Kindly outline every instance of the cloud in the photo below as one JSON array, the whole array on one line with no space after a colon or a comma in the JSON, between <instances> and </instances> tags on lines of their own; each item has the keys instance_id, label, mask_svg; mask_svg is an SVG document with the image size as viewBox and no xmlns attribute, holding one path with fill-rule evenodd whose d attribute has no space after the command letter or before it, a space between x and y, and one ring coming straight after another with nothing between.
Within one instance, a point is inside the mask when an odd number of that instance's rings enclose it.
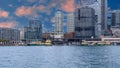
<instances>
[{"instance_id":1,"label":"cloud","mask_svg":"<svg viewBox=\"0 0 120 68\"><path fill-rule=\"evenodd\" d=\"M58 5L54 2L51 2L50 6L51 4L51 7L56 7Z\"/></svg>"},{"instance_id":2,"label":"cloud","mask_svg":"<svg viewBox=\"0 0 120 68\"><path fill-rule=\"evenodd\" d=\"M32 7L20 6L22 7L17 8L17 10L15 12L16 15L19 16L23 16L34 15L35 13L35 9Z\"/></svg>"},{"instance_id":3,"label":"cloud","mask_svg":"<svg viewBox=\"0 0 120 68\"><path fill-rule=\"evenodd\" d=\"M44 5L40 5L36 7L36 10L39 10L41 12L45 12L46 8Z\"/></svg>"},{"instance_id":4,"label":"cloud","mask_svg":"<svg viewBox=\"0 0 120 68\"><path fill-rule=\"evenodd\" d=\"M0 28L13 28L17 26L17 22L13 21L9 21L11 22L0 22Z\"/></svg>"},{"instance_id":5,"label":"cloud","mask_svg":"<svg viewBox=\"0 0 120 68\"><path fill-rule=\"evenodd\" d=\"M74 12L75 8L75 4L74 0L66 0L66 3L62 3L61 5L61 9L66 12Z\"/></svg>"},{"instance_id":6,"label":"cloud","mask_svg":"<svg viewBox=\"0 0 120 68\"><path fill-rule=\"evenodd\" d=\"M0 18L8 18L9 16L9 12L8 12L4 10L0 10Z\"/></svg>"},{"instance_id":7,"label":"cloud","mask_svg":"<svg viewBox=\"0 0 120 68\"><path fill-rule=\"evenodd\" d=\"M13 5L12 4L8 4L9 7L13 7Z\"/></svg>"},{"instance_id":8,"label":"cloud","mask_svg":"<svg viewBox=\"0 0 120 68\"><path fill-rule=\"evenodd\" d=\"M31 16L29 15L34 16L38 15L38 11L39 12L43 13L48 12L49 9L45 6L43 5L39 5L37 6L32 6L34 7L28 6L30 7L26 6L22 6L17 8L15 12L16 16L20 16L18 17L25 16Z\"/></svg>"}]
</instances>

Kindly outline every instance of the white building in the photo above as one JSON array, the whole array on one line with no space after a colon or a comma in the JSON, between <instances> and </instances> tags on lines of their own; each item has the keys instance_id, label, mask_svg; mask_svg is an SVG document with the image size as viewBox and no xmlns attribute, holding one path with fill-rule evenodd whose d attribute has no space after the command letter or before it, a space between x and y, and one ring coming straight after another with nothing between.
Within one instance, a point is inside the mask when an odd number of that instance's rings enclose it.
<instances>
[{"instance_id":1,"label":"white building","mask_svg":"<svg viewBox=\"0 0 120 68\"><path fill-rule=\"evenodd\" d=\"M67 32L69 33L70 32L74 32L75 25L73 24L75 24L74 21L74 13L69 13L67 16Z\"/></svg>"},{"instance_id":2,"label":"white building","mask_svg":"<svg viewBox=\"0 0 120 68\"><path fill-rule=\"evenodd\" d=\"M21 28L19 29L20 33L20 39L24 39L24 28Z\"/></svg>"},{"instance_id":3,"label":"white building","mask_svg":"<svg viewBox=\"0 0 120 68\"><path fill-rule=\"evenodd\" d=\"M63 13L61 11L57 11L55 15L55 34L57 35L61 35L62 37L64 33L63 29L64 31L63 24Z\"/></svg>"}]
</instances>

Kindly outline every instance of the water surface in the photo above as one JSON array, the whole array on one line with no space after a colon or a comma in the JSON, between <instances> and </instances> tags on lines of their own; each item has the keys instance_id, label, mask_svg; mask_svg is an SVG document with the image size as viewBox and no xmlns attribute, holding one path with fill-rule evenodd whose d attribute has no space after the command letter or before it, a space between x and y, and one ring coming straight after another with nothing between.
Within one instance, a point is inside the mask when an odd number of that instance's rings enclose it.
<instances>
[{"instance_id":1,"label":"water surface","mask_svg":"<svg viewBox=\"0 0 120 68\"><path fill-rule=\"evenodd\" d=\"M14 46L3 46L5 47L0 47L0 68L119 68L120 66L120 46L47 46L49 47L43 46L22 46L18 47Z\"/></svg>"}]
</instances>

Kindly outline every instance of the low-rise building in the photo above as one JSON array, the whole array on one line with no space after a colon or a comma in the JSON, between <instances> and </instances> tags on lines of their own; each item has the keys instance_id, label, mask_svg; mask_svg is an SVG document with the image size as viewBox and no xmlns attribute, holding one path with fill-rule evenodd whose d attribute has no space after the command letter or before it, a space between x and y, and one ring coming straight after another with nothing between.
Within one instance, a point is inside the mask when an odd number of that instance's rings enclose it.
<instances>
[{"instance_id":1,"label":"low-rise building","mask_svg":"<svg viewBox=\"0 0 120 68\"><path fill-rule=\"evenodd\" d=\"M111 27L112 32L113 36L113 37L117 37L118 38L119 37L120 39L120 26L115 26Z\"/></svg>"},{"instance_id":2,"label":"low-rise building","mask_svg":"<svg viewBox=\"0 0 120 68\"><path fill-rule=\"evenodd\" d=\"M17 41L15 40L20 40L20 31L16 29L6 28L0 28L0 40L12 40Z\"/></svg>"},{"instance_id":3,"label":"low-rise building","mask_svg":"<svg viewBox=\"0 0 120 68\"><path fill-rule=\"evenodd\" d=\"M69 32L71 33L65 33L64 36L65 39L74 39L74 32Z\"/></svg>"}]
</instances>

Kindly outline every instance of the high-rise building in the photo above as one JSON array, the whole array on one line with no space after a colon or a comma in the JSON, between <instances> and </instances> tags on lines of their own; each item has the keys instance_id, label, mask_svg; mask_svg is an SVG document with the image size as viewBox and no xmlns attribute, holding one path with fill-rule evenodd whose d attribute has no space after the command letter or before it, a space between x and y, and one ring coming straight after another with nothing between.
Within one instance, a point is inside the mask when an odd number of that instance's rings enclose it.
<instances>
[{"instance_id":1,"label":"high-rise building","mask_svg":"<svg viewBox=\"0 0 120 68\"><path fill-rule=\"evenodd\" d=\"M109 31L111 30L112 22L112 12L113 11L109 10L107 16L107 27Z\"/></svg>"},{"instance_id":2,"label":"high-rise building","mask_svg":"<svg viewBox=\"0 0 120 68\"><path fill-rule=\"evenodd\" d=\"M96 20L95 16L95 12L93 8L87 7L81 7L83 8L76 9L75 12L75 36L76 38L85 39L93 37L95 37L95 18Z\"/></svg>"},{"instance_id":3,"label":"high-rise building","mask_svg":"<svg viewBox=\"0 0 120 68\"><path fill-rule=\"evenodd\" d=\"M107 11L108 9L107 4L107 0L95 0L93 4L89 5L90 7L94 8L94 9L96 13L95 13L97 16L97 22L96 27L97 25L97 31L96 29L97 33L96 31L97 34L95 34L99 37L100 37L105 34L105 31L107 31Z\"/></svg>"},{"instance_id":4,"label":"high-rise building","mask_svg":"<svg viewBox=\"0 0 120 68\"><path fill-rule=\"evenodd\" d=\"M108 9L107 4L107 0L99 0L97 1L101 1L101 23L102 27L101 25L102 30L105 30L106 32L107 28L107 11Z\"/></svg>"},{"instance_id":5,"label":"high-rise building","mask_svg":"<svg viewBox=\"0 0 120 68\"><path fill-rule=\"evenodd\" d=\"M6 28L0 28L0 40L6 40L15 41L19 41L20 39L20 31L16 29Z\"/></svg>"},{"instance_id":6,"label":"high-rise building","mask_svg":"<svg viewBox=\"0 0 120 68\"><path fill-rule=\"evenodd\" d=\"M42 38L42 24L40 20L38 19L32 19L31 21L30 19L29 26L30 27L25 27L24 32L25 30L24 37L27 41L28 40L41 40Z\"/></svg>"},{"instance_id":7,"label":"high-rise building","mask_svg":"<svg viewBox=\"0 0 120 68\"><path fill-rule=\"evenodd\" d=\"M110 25L115 26L120 26L120 10L114 10L112 13L112 24Z\"/></svg>"},{"instance_id":8,"label":"high-rise building","mask_svg":"<svg viewBox=\"0 0 120 68\"><path fill-rule=\"evenodd\" d=\"M73 32L74 32L75 25L74 22L74 13L69 13L67 16L67 31L68 33Z\"/></svg>"},{"instance_id":9,"label":"high-rise building","mask_svg":"<svg viewBox=\"0 0 120 68\"><path fill-rule=\"evenodd\" d=\"M57 11L55 15L55 34L58 35L60 35L58 36L62 38L64 33L63 29L64 31L63 24L63 15L62 11Z\"/></svg>"}]
</instances>

